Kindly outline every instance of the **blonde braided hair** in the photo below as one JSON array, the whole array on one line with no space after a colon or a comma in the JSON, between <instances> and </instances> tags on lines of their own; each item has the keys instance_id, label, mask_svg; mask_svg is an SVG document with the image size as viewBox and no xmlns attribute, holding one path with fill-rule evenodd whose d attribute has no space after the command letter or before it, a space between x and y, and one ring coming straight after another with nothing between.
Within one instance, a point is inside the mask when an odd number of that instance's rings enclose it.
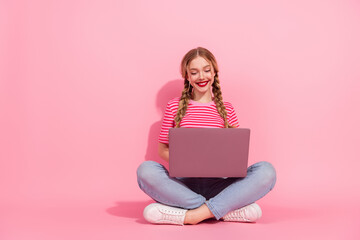
<instances>
[{"instance_id":1,"label":"blonde braided hair","mask_svg":"<svg viewBox=\"0 0 360 240\"><path fill-rule=\"evenodd\" d=\"M220 83L218 76L218 66L215 58L213 54L208 50L202 47L198 47L189 51L183 58L181 64L181 69L180 69L182 76L184 79L184 88L181 95L177 112L175 119L175 128L179 128L181 120L185 116L189 101L192 97L192 92L193 88L187 79L187 68L191 61L198 56L202 57L212 64L215 72L214 81L212 85L212 90L214 97L214 101L216 105L217 110L219 114L224 120L224 128L236 128L236 126L229 125L227 118L227 112L223 102L222 94L221 90Z\"/></svg>"}]
</instances>

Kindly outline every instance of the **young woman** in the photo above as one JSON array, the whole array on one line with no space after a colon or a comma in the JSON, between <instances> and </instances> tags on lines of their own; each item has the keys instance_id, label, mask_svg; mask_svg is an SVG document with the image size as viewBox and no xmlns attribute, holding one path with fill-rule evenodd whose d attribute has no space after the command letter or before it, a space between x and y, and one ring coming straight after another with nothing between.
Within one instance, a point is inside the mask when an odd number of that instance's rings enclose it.
<instances>
[{"instance_id":1,"label":"young woman","mask_svg":"<svg viewBox=\"0 0 360 240\"><path fill-rule=\"evenodd\" d=\"M145 161L137 168L137 178L139 186L143 191L157 202L149 205L143 210L144 217L149 223L182 225L187 224L196 224L208 218L215 218L219 220L239 222L254 222L262 216L261 208L254 202L264 196L274 187L276 180L275 168L269 162L259 162L249 167L245 178L174 178L169 176L168 172L164 166L154 161ZM170 100L166 107L159 138L159 154L164 160L169 161L168 135L169 128L188 127L215 127L224 128L239 127L237 116L231 103L223 101L218 76L218 67L215 58L211 52L204 48L199 47L189 51L183 58L181 64L181 73L184 80L184 88L181 96Z\"/></svg>"}]
</instances>

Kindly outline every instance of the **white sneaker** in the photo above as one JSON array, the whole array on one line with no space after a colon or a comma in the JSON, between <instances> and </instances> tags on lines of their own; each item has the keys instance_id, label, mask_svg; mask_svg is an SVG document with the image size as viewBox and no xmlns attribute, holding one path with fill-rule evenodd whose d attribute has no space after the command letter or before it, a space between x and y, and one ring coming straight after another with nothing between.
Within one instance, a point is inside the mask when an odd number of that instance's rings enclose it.
<instances>
[{"instance_id":1,"label":"white sneaker","mask_svg":"<svg viewBox=\"0 0 360 240\"><path fill-rule=\"evenodd\" d=\"M158 224L167 224L184 225L185 214L187 211L186 209L178 208L165 205L158 203L153 203L145 207L143 214L144 217L148 222Z\"/></svg>"},{"instance_id":2,"label":"white sneaker","mask_svg":"<svg viewBox=\"0 0 360 240\"><path fill-rule=\"evenodd\" d=\"M250 204L242 208L234 210L226 214L223 218L224 221L228 221L245 222L255 222L261 217L262 213L260 206L255 203Z\"/></svg>"}]
</instances>

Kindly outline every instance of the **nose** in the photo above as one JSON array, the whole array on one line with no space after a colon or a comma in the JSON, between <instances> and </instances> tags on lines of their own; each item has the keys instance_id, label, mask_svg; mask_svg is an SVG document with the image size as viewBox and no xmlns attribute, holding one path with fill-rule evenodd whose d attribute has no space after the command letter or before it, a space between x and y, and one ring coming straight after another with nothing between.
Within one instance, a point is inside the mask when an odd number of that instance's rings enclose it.
<instances>
[{"instance_id":1,"label":"nose","mask_svg":"<svg viewBox=\"0 0 360 240\"><path fill-rule=\"evenodd\" d=\"M202 79L204 78L204 73L201 71L200 70L199 78Z\"/></svg>"}]
</instances>

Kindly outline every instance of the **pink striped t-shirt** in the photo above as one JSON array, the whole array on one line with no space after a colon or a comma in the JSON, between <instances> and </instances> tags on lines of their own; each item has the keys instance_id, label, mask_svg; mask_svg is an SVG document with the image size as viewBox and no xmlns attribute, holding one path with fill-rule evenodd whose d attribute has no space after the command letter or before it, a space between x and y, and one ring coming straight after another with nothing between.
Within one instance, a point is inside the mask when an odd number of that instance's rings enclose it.
<instances>
[{"instance_id":1,"label":"pink striped t-shirt","mask_svg":"<svg viewBox=\"0 0 360 240\"><path fill-rule=\"evenodd\" d=\"M180 127L189 128L224 128L224 121L219 114L216 108L216 105L214 101L207 103L201 103L190 99L186 113L180 123ZM175 127L175 119L178 108L180 97L176 97L168 102L165 111L158 140L158 141L162 143L169 144L168 136L169 128ZM234 109L231 103L224 101L224 105L227 112L227 120L229 124L234 126L239 127L239 123Z\"/></svg>"}]
</instances>

